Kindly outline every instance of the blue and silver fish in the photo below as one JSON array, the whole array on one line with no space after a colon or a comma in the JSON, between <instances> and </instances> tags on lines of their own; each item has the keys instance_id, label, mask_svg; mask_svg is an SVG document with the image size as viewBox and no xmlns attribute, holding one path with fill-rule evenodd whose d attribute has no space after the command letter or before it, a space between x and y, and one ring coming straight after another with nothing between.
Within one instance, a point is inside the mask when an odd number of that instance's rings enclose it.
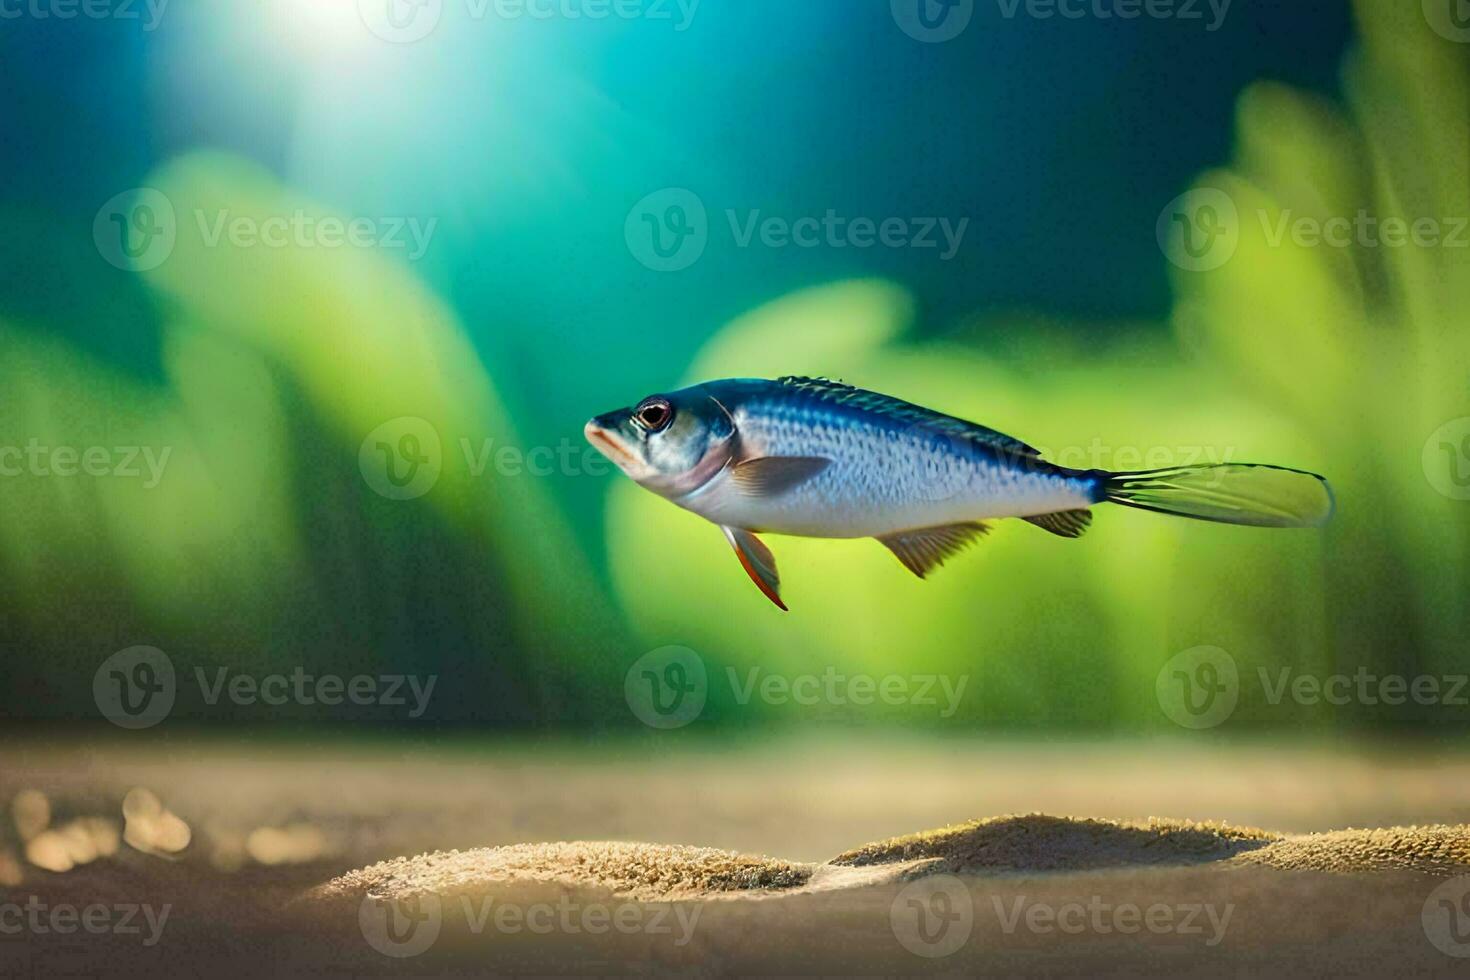
<instances>
[{"instance_id":1,"label":"blue and silver fish","mask_svg":"<svg viewBox=\"0 0 1470 980\"><path fill-rule=\"evenodd\" d=\"M711 382L645 398L636 405L597 416L585 425L586 438L637 483L719 526L755 585L784 611L775 559L757 532L821 538L875 537L920 579L988 531L989 520L1016 517L1061 537L1080 537L1092 521L1091 506L1105 502L1207 521L1262 527L1305 527L1323 525L1333 513L1333 496L1324 478L1311 473L1268 465L1231 463L1128 472L1072 469L1043 461L1038 450L1000 432L881 394L822 379L789 377L778 380L736 379Z\"/></svg>"}]
</instances>

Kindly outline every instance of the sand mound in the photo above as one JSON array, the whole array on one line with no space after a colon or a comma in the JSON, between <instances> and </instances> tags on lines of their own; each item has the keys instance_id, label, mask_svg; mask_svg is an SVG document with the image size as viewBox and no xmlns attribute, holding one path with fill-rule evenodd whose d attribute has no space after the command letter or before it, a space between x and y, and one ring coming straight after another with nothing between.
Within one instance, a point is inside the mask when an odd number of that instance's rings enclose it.
<instances>
[{"instance_id":1,"label":"sand mound","mask_svg":"<svg viewBox=\"0 0 1470 980\"><path fill-rule=\"evenodd\" d=\"M1277 835L1251 828L1237 828L1221 824L1157 819L1140 822L1125 822L1032 815L988 818L866 845L833 858L831 864L859 866L938 858L943 870L955 872L1020 872L1086 870L1114 867L1202 863L1223 860L1282 839Z\"/></svg>"},{"instance_id":2,"label":"sand mound","mask_svg":"<svg viewBox=\"0 0 1470 980\"><path fill-rule=\"evenodd\" d=\"M1230 866L1245 863L1281 870L1343 873L1409 871L1445 876L1470 873L1470 827L1441 826L1342 831L1287 838L1258 829L1178 820L1110 821L1033 815L990 818L864 845L818 865L707 848L614 842L528 844L435 853L394 859L348 873L313 890L306 899L359 899L368 894L392 899L424 894L481 895L537 885L604 893L636 901L668 901L741 895L746 897L855 889L939 873L998 875L1200 865Z\"/></svg>"},{"instance_id":3,"label":"sand mound","mask_svg":"<svg viewBox=\"0 0 1470 980\"><path fill-rule=\"evenodd\" d=\"M1335 872L1411 871L1446 876L1470 873L1470 826L1399 827L1383 829L1347 830L1288 838L1239 856L1237 861L1259 864L1284 870L1305 870Z\"/></svg>"},{"instance_id":4,"label":"sand mound","mask_svg":"<svg viewBox=\"0 0 1470 980\"><path fill-rule=\"evenodd\" d=\"M367 893L395 897L432 892L440 895L478 892L503 882L556 884L576 889L605 890L624 898L668 900L726 892L776 891L804 885L816 866L708 848L616 842L569 842L519 845L445 852L393 859L345 874L316 890L318 897L360 896Z\"/></svg>"}]
</instances>

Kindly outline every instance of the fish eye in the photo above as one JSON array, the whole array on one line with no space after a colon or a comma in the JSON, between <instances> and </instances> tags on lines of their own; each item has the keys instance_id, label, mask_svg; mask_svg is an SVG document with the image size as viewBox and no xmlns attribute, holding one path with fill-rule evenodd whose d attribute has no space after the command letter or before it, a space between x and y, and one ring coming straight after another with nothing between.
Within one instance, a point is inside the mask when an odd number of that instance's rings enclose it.
<instances>
[{"instance_id":1,"label":"fish eye","mask_svg":"<svg viewBox=\"0 0 1470 980\"><path fill-rule=\"evenodd\" d=\"M668 426L674 417L674 410L672 406L665 398L650 398L641 403L635 410L633 417L635 422L642 428L651 433L660 431Z\"/></svg>"}]
</instances>

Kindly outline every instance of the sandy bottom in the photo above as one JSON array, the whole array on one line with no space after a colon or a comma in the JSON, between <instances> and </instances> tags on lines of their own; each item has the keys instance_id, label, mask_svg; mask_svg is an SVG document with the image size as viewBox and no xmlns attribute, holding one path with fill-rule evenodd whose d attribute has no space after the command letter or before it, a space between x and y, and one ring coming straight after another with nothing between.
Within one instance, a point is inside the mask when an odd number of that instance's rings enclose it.
<instances>
[{"instance_id":1,"label":"sandy bottom","mask_svg":"<svg viewBox=\"0 0 1470 980\"><path fill-rule=\"evenodd\" d=\"M1443 749L1216 746L1170 743L1059 744L785 740L718 749L658 740L596 746L555 743L252 743L131 738L91 744L9 742L0 770L0 801L31 791L0 834L0 978L65 975L424 976L482 974L656 974L1166 976L1469 976L1470 955L1470 756ZM69 847L76 866L48 872L26 856L50 862ZM32 811L38 794L47 801L44 830Z\"/></svg>"}]
</instances>

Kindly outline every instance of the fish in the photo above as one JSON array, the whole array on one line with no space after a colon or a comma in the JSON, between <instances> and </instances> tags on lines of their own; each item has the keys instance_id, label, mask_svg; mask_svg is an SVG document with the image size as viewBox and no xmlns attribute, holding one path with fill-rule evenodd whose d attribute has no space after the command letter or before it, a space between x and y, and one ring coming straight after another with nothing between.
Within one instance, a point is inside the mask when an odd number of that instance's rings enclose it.
<instances>
[{"instance_id":1,"label":"fish","mask_svg":"<svg viewBox=\"0 0 1470 980\"><path fill-rule=\"evenodd\" d=\"M1062 538L1080 538L1092 523L1094 505L1112 504L1196 520L1256 527L1318 527L1330 520L1336 501L1327 480L1316 473L1274 465L1229 462L1133 471L1070 468L1046 461L1039 449L996 430L880 393L821 378L790 376L773 380L740 378L712 381L646 397L633 405L595 416L583 427L587 441L637 484L718 526L750 579L773 604L785 611L776 559L759 534L837 539L874 538L921 580L988 533L995 521L1015 517Z\"/></svg>"}]
</instances>

